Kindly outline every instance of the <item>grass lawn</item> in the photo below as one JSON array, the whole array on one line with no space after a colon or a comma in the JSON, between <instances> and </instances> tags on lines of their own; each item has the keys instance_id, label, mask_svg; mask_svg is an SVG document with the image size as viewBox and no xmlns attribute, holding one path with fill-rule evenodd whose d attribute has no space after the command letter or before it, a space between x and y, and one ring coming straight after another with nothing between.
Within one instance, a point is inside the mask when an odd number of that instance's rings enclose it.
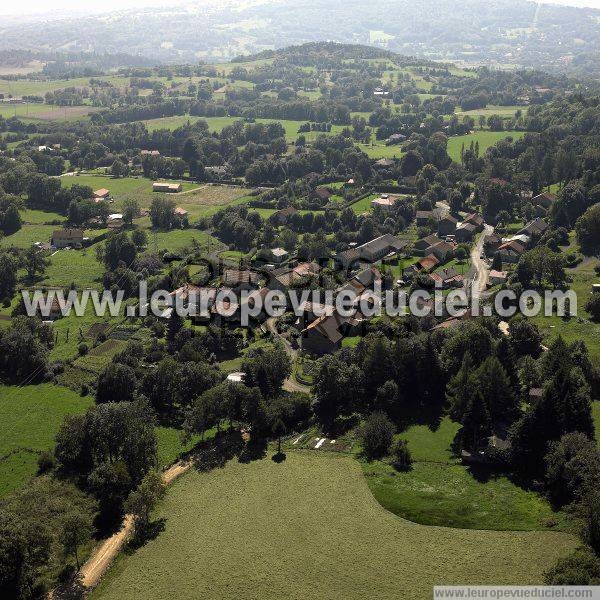
<instances>
[{"instance_id":1,"label":"grass lawn","mask_svg":"<svg viewBox=\"0 0 600 600\"><path fill-rule=\"evenodd\" d=\"M49 224L56 221L64 221L65 217L56 212L33 209L22 209L20 212L23 223L31 225L38 224Z\"/></svg>"},{"instance_id":2,"label":"grass lawn","mask_svg":"<svg viewBox=\"0 0 600 600\"><path fill-rule=\"evenodd\" d=\"M84 412L94 401L88 397L82 398L77 394L68 389L50 384L42 384L22 387L0 385L0 496L18 488L37 472L37 458L41 451L51 449L54 444L54 438L65 416Z\"/></svg>"},{"instance_id":3,"label":"grass lawn","mask_svg":"<svg viewBox=\"0 0 600 600\"><path fill-rule=\"evenodd\" d=\"M85 118L92 112L99 109L89 106L81 106L65 107L36 103L29 103L27 104L8 104L0 106L0 115L6 119L15 116L26 122L33 121L47 121L51 120L64 121L70 121ZM2 84L0 79L0 88Z\"/></svg>"},{"instance_id":4,"label":"grass lawn","mask_svg":"<svg viewBox=\"0 0 600 600\"><path fill-rule=\"evenodd\" d=\"M49 242L54 231L61 226L56 226L41 224L24 224L22 228L13 234L5 237L0 238L0 247L5 247L14 246L20 248L28 248L35 242Z\"/></svg>"},{"instance_id":5,"label":"grass lawn","mask_svg":"<svg viewBox=\"0 0 600 600\"><path fill-rule=\"evenodd\" d=\"M191 440L186 444L182 443L180 435L181 430L170 427L166 427L158 426L156 430L158 441L158 463L161 468L168 466L175 462L185 452L189 451L200 440L200 436L193 436Z\"/></svg>"},{"instance_id":6,"label":"grass lawn","mask_svg":"<svg viewBox=\"0 0 600 600\"><path fill-rule=\"evenodd\" d=\"M458 136L453 136L448 139L448 154L455 162L460 163L460 159L462 144L468 149L472 140L474 142L479 142L479 151L481 156L487 149L487 148L508 137L515 139L519 139L525 135L525 132L519 131L505 131L495 132L483 130L484 131L475 131L474 133Z\"/></svg>"},{"instance_id":7,"label":"grass lawn","mask_svg":"<svg viewBox=\"0 0 600 600\"><path fill-rule=\"evenodd\" d=\"M391 145L389 146L382 142L378 141L375 141L369 144L356 144L368 157L373 159L390 158L400 158L403 154L399 145Z\"/></svg>"},{"instance_id":8,"label":"grass lawn","mask_svg":"<svg viewBox=\"0 0 600 600\"><path fill-rule=\"evenodd\" d=\"M577 316L568 319L557 316L547 317L542 313L531 319L538 326L545 339L546 345L560 334L568 344L578 340L586 342L590 355L596 364L600 364L600 324L589 321L589 315L584 311L584 306L590 295L592 283L598 282L598 278L595 274L594 267L599 262L592 258L587 258L573 269L566 269L567 274L574 280L569 285L570 289L574 290L577 295ZM575 250L575 246L571 246L567 251Z\"/></svg>"},{"instance_id":9,"label":"grass lawn","mask_svg":"<svg viewBox=\"0 0 600 600\"><path fill-rule=\"evenodd\" d=\"M353 211L357 214L361 214L367 212L371 212L372 208L371 204L372 200L379 197L379 194L371 194L350 205Z\"/></svg>"},{"instance_id":10,"label":"grass lawn","mask_svg":"<svg viewBox=\"0 0 600 600\"><path fill-rule=\"evenodd\" d=\"M92 596L94 600L162 599L176 595L179 600L257 598L264 600L291 598L364 599L431 598L433 584L534 584L542 582L543 572L577 545L576 539L565 534L542 532L491 532L420 526L396 517L375 502L365 482L359 465L350 457L326 453L291 451L280 465L267 458L247 464L232 461L224 468L207 473L191 472L175 483L155 516L167 519L164 532L128 557L123 555Z\"/></svg>"},{"instance_id":11,"label":"grass lawn","mask_svg":"<svg viewBox=\"0 0 600 600\"><path fill-rule=\"evenodd\" d=\"M509 106L488 105L486 108L463 111L458 108L455 113L458 117L469 116L476 120L476 125L478 128L477 118L481 115L488 117L493 115L497 115L504 118L514 117L517 110L521 110L525 115L527 112L528 106L517 105Z\"/></svg>"},{"instance_id":12,"label":"grass lawn","mask_svg":"<svg viewBox=\"0 0 600 600\"><path fill-rule=\"evenodd\" d=\"M536 493L524 490L516 485L506 476L477 474L462 466L451 450L451 443L460 426L445 417L435 432L425 426L412 426L396 437L407 440L415 462L410 472L400 473L384 462L363 463L363 468L369 487L380 504L395 514L424 525L435 525L474 529L507 530L549 530L553 528L568 530L570 525L564 513L554 513L548 502Z\"/></svg>"},{"instance_id":13,"label":"grass lawn","mask_svg":"<svg viewBox=\"0 0 600 600\"><path fill-rule=\"evenodd\" d=\"M50 262L43 279L38 285L54 286L67 288L74 282L76 289L97 288L102 279L105 267L97 260L94 247L89 247L81 250L59 250L50 257Z\"/></svg>"}]
</instances>

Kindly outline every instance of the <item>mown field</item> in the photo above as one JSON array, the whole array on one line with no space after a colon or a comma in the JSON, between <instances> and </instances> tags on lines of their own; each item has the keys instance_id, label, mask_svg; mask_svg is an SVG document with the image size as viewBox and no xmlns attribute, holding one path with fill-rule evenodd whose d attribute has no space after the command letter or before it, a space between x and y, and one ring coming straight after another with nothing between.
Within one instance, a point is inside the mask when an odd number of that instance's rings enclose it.
<instances>
[{"instance_id":1,"label":"mown field","mask_svg":"<svg viewBox=\"0 0 600 600\"><path fill-rule=\"evenodd\" d=\"M0 385L0 496L19 488L36 474L38 457L41 451L54 448L55 437L65 416L82 413L95 402L92 396L83 397L71 390L61 386L45 383L23 387ZM168 427L157 427L159 466L163 467L172 463L184 452L192 448L199 438L194 438L186 444L182 444L179 430Z\"/></svg>"},{"instance_id":2,"label":"mown field","mask_svg":"<svg viewBox=\"0 0 600 600\"><path fill-rule=\"evenodd\" d=\"M414 460L413 470L401 474L384 462L363 463L363 468L369 487L380 504L395 514L420 524L456 527L470 529L509 530L522 531L559 529L568 531L570 524L565 514L554 512L548 502L538 494L521 488L507 477L483 471L472 471L464 466L451 453L451 443L460 426L446 418L435 432L424 426L413 426L397 436L407 440Z\"/></svg>"},{"instance_id":3,"label":"mown field","mask_svg":"<svg viewBox=\"0 0 600 600\"><path fill-rule=\"evenodd\" d=\"M207 473L191 472L175 483L156 516L165 519L165 531L129 556L122 556L91 598L95 599L159 599L176 596L179 600L257 598L264 600L291 598L346 600L372 598L375 589L378 599L430 599L432 584L541 584L543 572L578 543L572 536L558 533L536 532L486 532L422 526L398 518L381 507L371 495L358 464L353 459L328 453L291 452L280 465L267 458L247 464L231 462L224 468Z\"/></svg>"},{"instance_id":4,"label":"mown field","mask_svg":"<svg viewBox=\"0 0 600 600\"><path fill-rule=\"evenodd\" d=\"M497 132L482 130L473 133L460 136L453 136L448 139L448 154L454 161L460 163L461 149L464 143L465 149L469 148L471 141L479 143L479 151L481 155L491 146L508 137L515 139L519 139L525 135L525 132L519 131L503 131Z\"/></svg>"},{"instance_id":5,"label":"mown field","mask_svg":"<svg viewBox=\"0 0 600 600\"><path fill-rule=\"evenodd\" d=\"M94 402L90 397L83 398L68 389L50 384L41 384L22 387L0 385L0 496L23 485L37 471L37 460L40 452L53 448L55 436L65 416L71 414L82 413Z\"/></svg>"},{"instance_id":6,"label":"mown field","mask_svg":"<svg viewBox=\"0 0 600 600\"><path fill-rule=\"evenodd\" d=\"M0 104L0 116L7 119L15 116L24 121L46 121L55 120L59 121L64 120L70 121L85 118L92 112L99 110L91 106L59 106L37 103L27 103L25 104Z\"/></svg>"}]
</instances>

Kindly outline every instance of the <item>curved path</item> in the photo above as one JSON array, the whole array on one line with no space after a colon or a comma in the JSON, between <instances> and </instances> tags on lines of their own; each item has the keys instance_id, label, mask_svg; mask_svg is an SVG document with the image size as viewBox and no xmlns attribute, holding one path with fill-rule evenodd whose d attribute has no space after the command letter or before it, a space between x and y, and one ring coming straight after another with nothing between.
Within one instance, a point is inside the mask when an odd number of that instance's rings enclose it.
<instances>
[{"instance_id":1,"label":"curved path","mask_svg":"<svg viewBox=\"0 0 600 600\"><path fill-rule=\"evenodd\" d=\"M102 542L96 549L81 568L80 571L81 582L85 587L92 588L96 586L108 569L115 558L124 546L134 531L133 515L125 515L120 530ZM173 465L163 473L164 484L168 485L181 475L190 469L192 463L188 462L178 462Z\"/></svg>"},{"instance_id":2,"label":"curved path","mask_svg":"<svg viewBox=\"0 0 600 600\"><path fill-rule=\"evenodd\" d=\"M292 347L288 340L283 337L277 330L276 324L277 322L277 317L270 317L265 323L267 330L283 343L285 349L294 364L298 356L298 351ZM284 381L283 388L285 391L292 392L299 392L309 394L311 387L298 383L292 374L291 376Z\"/></svg>"}]
</instances>

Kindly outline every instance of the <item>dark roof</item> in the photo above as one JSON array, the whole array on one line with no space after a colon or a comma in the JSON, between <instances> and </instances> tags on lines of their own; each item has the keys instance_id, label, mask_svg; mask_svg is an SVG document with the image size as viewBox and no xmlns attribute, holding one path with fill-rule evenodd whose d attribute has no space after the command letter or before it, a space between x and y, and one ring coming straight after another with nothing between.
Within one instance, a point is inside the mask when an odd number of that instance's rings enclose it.
<instances>
[{"instance_id":1,"label":"dark roof","mask_svg":"<svg viewBox=\"0 0 600 600\"><path fill-rule=\"evenodd\" d=\"M402 241L390 234L385 234L381 236L363 244L355 249L360 251L366 249L368 249L375 252L386 249L399 251L407 246L407 242Z\"/></svg>"},{"instance_id":2,"label":"dark roof","mask_svg":"<svg viewBox=\"0 0 600 600\"><path fill-rule=\"evenodd\" d=\"M381 275L380 271L376 268L368 268L358 273L355 277L356 280L366 287L373 285L375 281L381 279Z\"/></svg>"},{"instance_id":3,"label":"dark roof","mask_svg":"<svg viewBox=\"0 0 600 600\"><path fill-rule=\"evenodd\" d=\"M433 212L431 211L423 211L421 210L416 212L416 218L419 219L428 219L433 217Z\"/></svg>"},{"instance_id":4,"label":"dark roof","mask_svg":"<svg viewBox=\"0 0 600 600\"><path fill-rule=\"evenodd\" d=\"M252 271L246 270L237 270L229 269L224 271L223 280L224 284L228 286L233 286L250 283L255 284L257 283L259 278L258 274Z\"/></svg>"}]
</instances>

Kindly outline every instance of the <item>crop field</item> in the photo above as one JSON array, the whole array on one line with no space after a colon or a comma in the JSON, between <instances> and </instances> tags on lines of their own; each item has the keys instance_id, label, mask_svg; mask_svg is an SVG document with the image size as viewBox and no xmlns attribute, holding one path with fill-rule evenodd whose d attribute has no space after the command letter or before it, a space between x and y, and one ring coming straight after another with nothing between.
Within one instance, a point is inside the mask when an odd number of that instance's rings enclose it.
<instances>
[{"instance_id":1,"label":"crop field","mask_svg":"<svg viewBox=\"0 0 600 600\"><path fill-rule=\"evenodd\" d=\"M525 132L519 131L505 131L493 132L485 131L476 131L473 133L460 136L453 136L448 139L448 154L454 161L460 163L461 150L463 143L466 149L468 149L472 140L474 143L479 142L479 151L481 155L491 146L504 139L510 137L514 139L519 139L525 135Z\"/></svg>"},{"instance_id":2,"label":"crop field","mask_svg":"<svg viewBox=\"0 0 600 600\"><path fill-rule=\"evenodd\" d=\"M113 339L109 339L95 347L91 348L87 354L78 358L74 363L78 368L100 374L110 362L114 356L123 350L127 347L127 342L122 340Z\"/></svg>"},{"instance_id":3,"label":"crop field","mask_svg":"<svg viewBox=\"0 0 600 600\"><path fill-rule=\"evenodd\" d=\"M249 200L250 189L236 186L218 185L202 185L194 190L183 194L179 194L176 201L177 205L187 210L191 220L212 215L228 205L232 205L243 204Z\"/></svg>"},{"instance_id":4,"label":"crop field","mask_svg":"<svg viewBox=\"0 0 600 600\"><path fill-rule=\"evenodd\" d=\"M164 532L131 555L122 557L91 598L130 600L142 596L148 600L177 596L181 600L204 598L219 600L245 597L265 600L291 598L363 599L372 597L376 588L378 600L402 598L420 599L431 598L431 584L541 584L543 572L578 543L567 534L542 532L491 532L420 526L397 517L382 508L372 497L356 460L327 453L291 452L280 465L267 458L246 464L231 461L225 468L206 473L191 472L175 483L156 516L166 518Z\"/></svg>"},{"instance_id":5,"label":"crop field","mask_svg":"<svg viewBox=\"0 0 600 600\"><path fill-rule=\"evenodd\" d=\"M22 485L36 473L38 456L41 451L51 449L54 444L54 438L65 416L83 412L94 402L90 397L82 398L77 394L68 389L50 384L41 384L22 387L0 385L0 496L16 489Z\"/></svg>"},{"instance_id":6,"label":"crop field","mask_svg":"<svg viewBox=\"0 0 600 600\"><path fill-rule=\"evenodd\" d=\"M549 503L538 494L520 488L506 477L487 473L473 474L452 455L451 444L459 425L445 418L435 432L424 426L413 426L397 436L407 441L415 462L411 471L400 473L384 462L363 463L363 468L369 487L380 504L395 514L420 524L476 529L525 531L558 529L569 530L570 525L565 514L553 511Z\"/></svg>"}]
</instances>

